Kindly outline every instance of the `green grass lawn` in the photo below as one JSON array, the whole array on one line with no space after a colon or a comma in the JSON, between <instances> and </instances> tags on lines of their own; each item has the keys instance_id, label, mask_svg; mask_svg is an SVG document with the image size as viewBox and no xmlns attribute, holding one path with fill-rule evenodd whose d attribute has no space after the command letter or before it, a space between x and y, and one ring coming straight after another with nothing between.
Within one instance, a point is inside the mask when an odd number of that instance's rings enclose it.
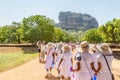
<instances>
[{"instance_id":1,"label":"green grass lawn","mask_svg":"<svg viewBox=\"0 0 120 80\"><path fill-rule=\"evenodd\" d=\"M24 63L29 61L38 56L38 54L36 53L29 53L31 54L27 53L26 54L20 53L10 53L8 54L0 54L0 72L2 72L17 66Z\"/></svg>"}]
</instances>

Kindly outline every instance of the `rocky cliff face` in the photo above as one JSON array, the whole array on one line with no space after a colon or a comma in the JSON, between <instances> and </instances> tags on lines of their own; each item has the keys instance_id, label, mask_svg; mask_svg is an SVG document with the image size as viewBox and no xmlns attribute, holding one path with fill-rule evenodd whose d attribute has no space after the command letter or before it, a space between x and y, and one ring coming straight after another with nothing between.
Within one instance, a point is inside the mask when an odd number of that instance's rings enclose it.
<instances>
[{"instance_id":1,"label":"rocky cliff face","mask_svg":"<svg viewBox=\"0 0 120 80\"><path fill-rule=\"evenodd\" d=\"M61 29L72 30L86 30L92 28L98 27L98 23L95 18L87 14L84 14L72 12L68 11L69 12L60 12L59 15L59 22L57 26L63 28Z\"/></svg>"}]
</instances>

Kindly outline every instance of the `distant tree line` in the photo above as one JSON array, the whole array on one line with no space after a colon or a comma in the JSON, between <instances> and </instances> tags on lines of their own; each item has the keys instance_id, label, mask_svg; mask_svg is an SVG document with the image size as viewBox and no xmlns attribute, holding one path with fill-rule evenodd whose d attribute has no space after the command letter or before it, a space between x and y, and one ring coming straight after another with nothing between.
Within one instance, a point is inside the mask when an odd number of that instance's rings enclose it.
<instances>
[{"instance_id":1,"label":"distant tree line","mask_svg":"<svg viewBox=\"0 0 120 80\"><path fill-rule=\"evenodd\" d=\"M94 42L92 43L97 42L102 42L115 43L119 43L120 41L120 19L113 19L113 20L108 22L103 25L99 26L97 29L93 28L94 29L87 30L84 36L84 40L86 40L90 42Z\"/></svg>"},{"instance_id":2,"label":"distant tree line","mask_svg":"<svg viewBox=\"0 0 120 80\"><path fill-rule=\"evenodd\" d=\"M41 41L52 42L56 41L57 42L63 41L64 42L76 42L85 40L91 43L108 42L112 43L116 43L120 42L120 19L114 19L111 21L110 21L103 25L99 26L97 27L99 28L94 28L84 31L76 31L78 32L71 30L67 31L60 28L58 28L55 26L55 22L51 19L41 15L35 15L27 18L23 18L23 19L20 23L16 22L14 22L10 25L1 26L0 29L0 43L31 43L35 43L39 40Z\"/></svg>"}]
</instances>

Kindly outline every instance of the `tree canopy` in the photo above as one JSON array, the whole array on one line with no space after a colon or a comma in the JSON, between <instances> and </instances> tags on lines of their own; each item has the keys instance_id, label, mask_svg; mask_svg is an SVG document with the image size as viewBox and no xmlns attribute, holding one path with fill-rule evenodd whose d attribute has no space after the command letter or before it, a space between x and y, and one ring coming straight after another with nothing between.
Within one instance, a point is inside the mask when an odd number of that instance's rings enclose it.
<instances>
[{"instance_id":1,"label":"tree canopy","mask_svg":"<svg viewBox=\"0 0 120 80\"><path fill-rule=\"evenodd\" d=\"M13 22L12 25L8 25L4 26L1 28L0 29L0 34L1 32L0 38L0 42L3 43L25 43L23 42L28 43L33 43L39 40L46 41L46 42L51 41L53 40L54 26L55 25L53 20L50 19L45 17L46 16L36 15L35 16L31 16L27 18L23 18L22 22L21 23Z\"/></svg>"},{"instance_id":2,"label":"tree canopy","mask_svg":"<svg viewBox=\"0 0 120 80\"><path fill-rule=\"evenodd\" d=\"M99 33L96 28L92 28L94 29L90 29L85 32L84 39L85 40L91 43L95 43L102 42L102 38L100 34Z\"/></svg>"},{"instance_id":3,"label":"tree canopy","mask_svg":"<svg viewBox=\"0 0 120 80\"><path fill-rule=\"evenodd\" d=\"M114 20L110 21L103 25L98 27L99 34L100 32L102 36L104 42L111 42L116 43L120 42L120 19L112 19Z\"/></svg>"},{"instance_id":4,"label":"tree canopy","mask_svg":"<svg viewBox=\"0 0 120 80\"><path fill-rule=\"evenodd\" d=\"M16 22L14 22L10 25L7 25L0 27L0 43L36 43L39 39L40 41L53 42L55 41L60 42L60 41L67 42L76 42L85 40L91 43L107 42L116 43L120 42L120 19L114 19L111 21L107 22L103 25L99 26L100 27L90 29L85 31L80 31L80 30L76 32L77 31L71 30L67 31L57 27L56 25L55 27L55 22L51 19L41 15L34 15L27 18L23 18L23 19L20 23Z\"/></svg>"}]
</instances>

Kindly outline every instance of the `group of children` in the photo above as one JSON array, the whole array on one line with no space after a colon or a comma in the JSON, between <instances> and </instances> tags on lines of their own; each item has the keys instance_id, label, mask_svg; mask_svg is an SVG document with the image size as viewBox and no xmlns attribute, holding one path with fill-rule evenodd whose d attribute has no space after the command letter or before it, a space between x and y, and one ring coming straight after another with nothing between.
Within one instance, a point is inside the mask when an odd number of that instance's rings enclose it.
<instances>
[{"instance_id":1,"label":"group of children","mask_svg":"<svg viewBox=\"0 0 120 80\"><path fill-rule=\"evenodd\" d=\"M51 43L49 42L46 46L43 42L40 46L40 62L43 61L45 62L45 68L47 72L46 78L49 78L49 75L53 74L51 72L53 67L57 69L58 73L58 75L57 77L62 80L66 79L69 80L92 80L90 79L97 80L112 80L112 75L111 68L113 57L112 52L108 44L106 43L98 44L100 45L95 44L91 45L87 43L89 42L84 41L79 44L70 43L72 44L64 43ZM42 48L43 46L43 50Z\"/></svg>"}]
</instances>

